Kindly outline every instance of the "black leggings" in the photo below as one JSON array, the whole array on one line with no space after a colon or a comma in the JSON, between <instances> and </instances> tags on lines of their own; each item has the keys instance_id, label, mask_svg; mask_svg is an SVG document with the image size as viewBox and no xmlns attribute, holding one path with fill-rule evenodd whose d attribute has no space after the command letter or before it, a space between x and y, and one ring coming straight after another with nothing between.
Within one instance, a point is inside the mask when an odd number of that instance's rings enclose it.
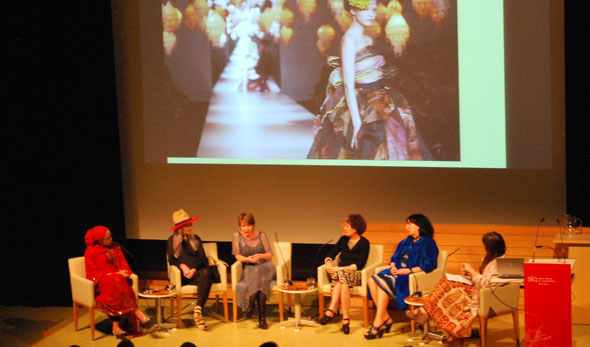
<instances>
[{"instance_id":1,"label":"black leggings","mask_svg":"<svg viewBox=\"0 0 590 347\"><path fill-rule=\"evenodd\" d=\"M209 267L202 267L202 268L197 270L197 271L193 277L189 279L185 277L182 272L182 285L195 285L198 287L197 292L197 305L203 308L208 298L210 290L212 283L211 275Z\"/></svg>"}]
</instances>

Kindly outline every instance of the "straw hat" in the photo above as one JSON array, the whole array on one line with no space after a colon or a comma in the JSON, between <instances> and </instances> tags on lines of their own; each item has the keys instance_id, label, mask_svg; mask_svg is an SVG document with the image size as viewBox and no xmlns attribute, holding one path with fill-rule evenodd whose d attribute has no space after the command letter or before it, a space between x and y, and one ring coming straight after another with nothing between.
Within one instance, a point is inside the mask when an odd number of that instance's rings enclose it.
<instances>
[{"instance_id":1,"label":"straw hat","mask_svg":"<svg viewBox=\"0 0 590 347\"><path fill-rule=\"evenodd\" d=\"M191 223L199 218L199 216L196 217L191 219L191 218L183 209L179 209L179 210L173 212L172 217L174 224L175 224L173 228L169 229L169 231L172 231L177 229L185 225L186 224Z\"/></svg>"}]
</instances>

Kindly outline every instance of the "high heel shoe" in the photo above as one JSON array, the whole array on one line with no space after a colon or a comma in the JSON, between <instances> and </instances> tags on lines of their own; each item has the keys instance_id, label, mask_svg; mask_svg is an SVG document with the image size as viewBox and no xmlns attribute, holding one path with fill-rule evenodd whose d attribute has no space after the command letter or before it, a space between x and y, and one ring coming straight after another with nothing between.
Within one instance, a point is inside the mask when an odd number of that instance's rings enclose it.
<instances>
[{"instance_id":1,"label":"high heel shoe","mask_svg":"<svg viewBox=\"0 0 590 347\"><path fill-rule=\"evenodd\" d=\"M390 317L388 317L384 322L383 324L385 325L385 333L389 333L393 324L393 319Z\"/></svg>"},{"instance_id":2,"label":"high heel shoe","mask_svg":"<svg viewBox=\"0 0 590 347\"><path fill-rule=\"evenodd\" d=\"M382 338L383 335L385 331L384 324L381 325L377 327L373 325L371 327L367 332L363 335L366 339L371 340L375 339L377 337Z\"/></svg>"},{"instance_id":3,"label":"high heel shoe","mask_svg":"<svg viewBox=\"0 0 590 347\"><path fill-rule=\"evenodd\" d=\"M136 310L135 314L137 318L142 326L147 325L146 323L150 322L151 318L144 312L140 310Z\"/></svg>"},{"instance_id":4,"label":"high heel shoe","mask_svg":"<svg viewBox=\"0 0 590 347\"><path fill-rule=\"evenodd\" d=\"M343 318L342 321L343 322L341 330L344 334L348 335L350 332L350 319L348 318ZM344 321L347 321L347 323L344 323Z\"/></svg>"},{"instance_id":5,"label":"high heel shoe","mask_svg":"<svg viewBox=\"0 0 590 347\"><path fill-rule=\"evenodd\" d=\"M328 308L325 312L323 317L321 318L320 323L321 325L325 325L331 321L335 316L336 315L335 312ZM325 313L330 312L334 315L330 316L329 316Z\"/></svg>"}]
</instances>

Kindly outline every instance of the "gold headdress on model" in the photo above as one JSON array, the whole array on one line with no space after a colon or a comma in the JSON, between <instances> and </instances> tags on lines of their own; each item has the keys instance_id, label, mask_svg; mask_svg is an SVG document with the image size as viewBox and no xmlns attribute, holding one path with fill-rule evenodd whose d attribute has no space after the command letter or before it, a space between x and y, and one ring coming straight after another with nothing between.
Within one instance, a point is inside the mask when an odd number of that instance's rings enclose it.
<instances>
[{"instance_id":1,"label":"gold headdress on model","mask_svg":"<svg viewBox=\"0 0 590 347\"><path fill-rule=\"evenodd\" d=\"M362 10L366 9L371 2L373 0L347 0L349 5L352 7L357 8Z\"/></svg>"}]
</instances>

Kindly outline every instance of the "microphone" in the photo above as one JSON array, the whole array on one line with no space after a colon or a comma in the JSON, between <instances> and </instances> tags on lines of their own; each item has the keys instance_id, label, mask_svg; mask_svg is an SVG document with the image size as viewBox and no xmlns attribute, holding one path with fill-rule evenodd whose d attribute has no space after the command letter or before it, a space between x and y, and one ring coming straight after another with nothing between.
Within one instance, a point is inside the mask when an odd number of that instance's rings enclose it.
<instances>
[{"instance_id":1,"label":"microphone","mask_svg":"<svg viewBox=\"0 0 590 347\"><path fill-rule=\"evenodd\" d=\"M534 248L547 248L553 250L556 255L557 255L558 262L559 264L561 259L565 264L565 257L563 253L561 256L563 258L560 258L560 254L559 254L558 250L550 246L539 245Z\"/></svg>"},{"instance_id":2,"label":"microphone","mask_svg":"<svg viewBox=\"0 0 590 347\"><path fill-rule=\"evenodd\" d=\"M324 248L334 240L332 239L326 243L321 246L316 252L312 265L310 273L308 277L314 277L314 270L315 270L317 266L316 266L320 252Z\"/></svg>"},{"instance_id":3,"label":"microphone","mask_svg":"<svg viewBox=\"0 0 590 347\"><path fill-rule=\"evenodd\" d=\"M419 285L418 280L414 272L410 271L410 274L413 275L414 279L416 283L416 291L410 295L412 296L410 297L421 297L423 292L419 291Z\"/></svg>"},{"instance_id":4,"label":"microphone","mask_svg":"<svg viewBox=\"0 0 590 347\"><path fill-rule=\"evenodd\" d=\"M453 251L449 254L447 258L451 256L457 252L459 249L460 251L460 247L459 247Z\"/></svg>"},{"instance_id":5,"label":"microphone","mask_svg":"<svg viewBox=\"0 0 590 347\"><path fill-rule=\"evenodd\" d=\"M137 266L138 270L139 273L143 272L142 271L141 267L135 256L128 250L120 244L118 243L113 241L113 245L116 246L120 247L122 250L132 258ZM149 286L148 281L145 281L145 285L143 290L144 292L150 289L147 287Z\"/></svg>"},{"instance_id":6,"label":"microphone","mask_svg":"<svg viewBox=\"0 0 590 347\"><path fill-rule=\"evenodd\" d=\"M277 243L277 247L279 251L280 256L284 266L287 277L286 283L291 286L293 283L289 274L288 267L286 266L284 257L282 253L281 246L280 248L278 237L276 231L275 234L275 238Z\"/></svg>"},{"instance_id":7,"label":"microphone","mask_svg":"<svg viewBox=\"0 0 590 347\"><path fill-rule=\"evenodd\" d=\"M531 262L534 263L535 256L535 252L538 247L537 246L538 237L539 233L540 225L544 222L545 218L541 218L537 225L535 241L533 251Z\"/></svg>"},{"instance_id":8,"label":"microphone","mask_svg":"<svg viewBox=\"0 0 590 347\"><path fill-rule=\"evenodd\" d=\"M421 297L422 295L421 291L419 291L419 288L418 279L414 273L415 272L410 272L414 277L415 282L416 280L416 291L410 295L413 297ZM447 258L451 256L457 252L459 249L460 251L460 247L458 247L458 248L451 252L447 257Z\"/></svg>"}]
</instances>

